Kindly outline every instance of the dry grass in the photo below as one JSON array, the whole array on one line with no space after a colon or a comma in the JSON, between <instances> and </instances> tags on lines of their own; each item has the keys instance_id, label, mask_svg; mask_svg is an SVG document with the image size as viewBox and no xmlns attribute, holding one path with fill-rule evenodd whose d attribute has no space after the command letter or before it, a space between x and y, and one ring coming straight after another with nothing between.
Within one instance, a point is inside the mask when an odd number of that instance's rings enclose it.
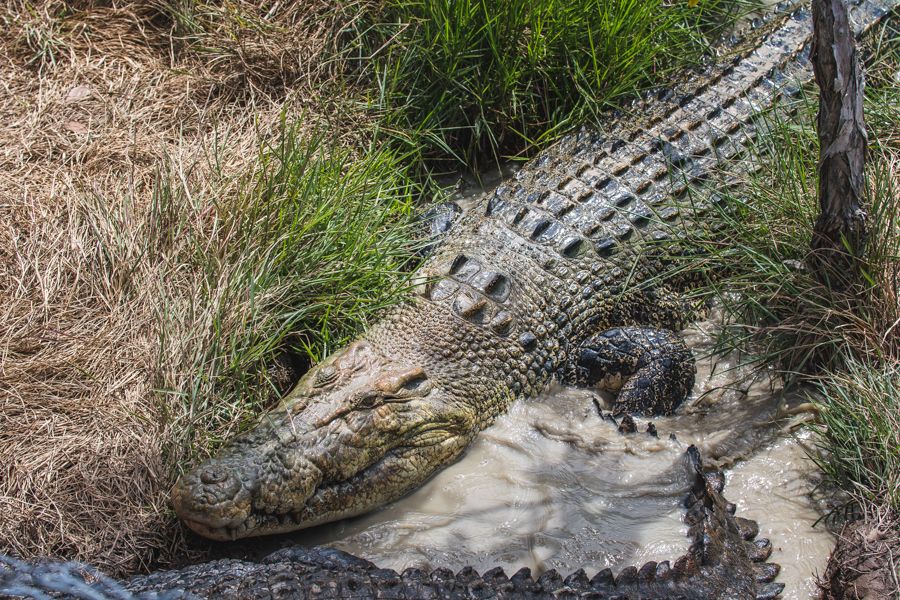
<instances>
[{"instance_id":1,"label":"dry grass","mask_svg":"<svg viewBox=\"0 0 900 600\"><path fill-rule=\"evenodd\" d=\"M877 507L864 504L864 513L858 520L845 524L838 537L837 545L829 558L825 573L818 582L821 600L888 600L900 597L900 519L895 511L885 506Z\"/></svg>"},{"instance_id":2,"label":"dry grass","mask_svg":"<svg viewBox=\"0 0 900 600\"><path fill-rule=\"evenodd\" d=\"M327 12L327 3L286 3L280 13L266 16L250 3L227 4L231 20L209 18L212 9L198 3L179 4L192 10L198 29L170 33L185 25L171 15L172 4L128 2L27 3L15 0L0 10L0 123L0 384L0 551L88 561L118 575L170 561L182 550L182 533L167 507L166 498L176 465L188 459L186 446L171 443L191 423L204 424L213 440L236 426L241 411L211 411L158 389L183 390L189 382L204 392L215 382L196 383L197 366L183 360L205 344L222 289L197 275L198 264L185 259L185 243L227 244L218 198L239 194L243 174L253 169L261 143L277 135L285 115L311 129L337 112L314 92L329 70L320 59L342 14L331 10L332 19L309 19L310 11ZM257 20L233 35L214 33L230 42L212 50L204 45L209 28L252 16ZM228 305L249 310L250 299ZM159 195L164 188L172 194L167 205Z\"/></svg>"}]
</instances>

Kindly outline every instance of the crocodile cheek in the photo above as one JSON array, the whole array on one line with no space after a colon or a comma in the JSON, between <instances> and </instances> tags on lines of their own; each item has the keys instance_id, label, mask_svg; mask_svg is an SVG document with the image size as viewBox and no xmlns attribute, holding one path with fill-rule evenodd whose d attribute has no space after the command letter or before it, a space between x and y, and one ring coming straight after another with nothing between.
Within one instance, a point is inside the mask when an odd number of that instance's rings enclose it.
<instances>
[{"instance_id":1,"label":"crocodile cheek","mask_svg":"<svg viewBox=\"0 0 900 600\"><path fill-rule=\"evenodd\" d=\"M260 512L266 513L285 514L295 510L309 499L323 480L323 473L314 463L307 459L303 451L296 449L289 449L277 453L277 460L270 464L269 468L264 470L263 483L256 492L254 499L254 507Z\"/></svg>"},{"instance_id":2,"label":"crocodile cheek","mask_svg":"<svg viewBox=\"0 0 900 600\"><path fill-rule=\"evenodd\" d=\"M388 402L370 411L365 415L352 415L347 421L349 429L354 430L354 437L367 442L362 450L365 456L358 466L361 470L383 459L396 448L421 446L429 443L421 438L434 438L429 432L446 431L445 438L450 436L445 417L434 411L431 399L417 399L409 401ZM355 475L351 473L344 476Z\"/></svg>"}]
</instances>

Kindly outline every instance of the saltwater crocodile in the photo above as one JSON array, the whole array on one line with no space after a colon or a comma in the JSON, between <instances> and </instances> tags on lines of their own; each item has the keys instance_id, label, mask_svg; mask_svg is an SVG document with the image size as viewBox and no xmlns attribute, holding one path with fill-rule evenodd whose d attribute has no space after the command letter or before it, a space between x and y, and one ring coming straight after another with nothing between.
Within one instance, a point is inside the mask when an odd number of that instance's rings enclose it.
<instances>
[{"instance_id":1,"label":"saltwater crocodile","mask_svg":"<svg viewBox=\"0 0 900 600\"><path fill-rule=\"evenodd\" d=\"M766 561L773 548L768 539L755 539L758 531L756 522L732 516L735 508L720 495L725 481L721 473L703 473L697 449L690 447L683 461L692 483L684 503L691 546L685 554L674 561L651 562L621 570L616 576L607 568L589 578L582 568L564 577L551 569L534 578L527 568L509 576L499 567L480 574L470 567L456 573L440 568L427 573L415 568L399 573L335 549L293 547L280 550L257 562L226 559L135 577L121 584L79 564L23 563L0 556L0 593L34 598L47 591L62 592L66 598L89 598L93 600L182 599L209 598L223 599L324 598L390 598L395 600L442 599L532 599L573 598L635 600L644 598L667 599L770 599L778 596L784 585L773 582L780 568Z\"/></svg>"},{"instance_id":2,"label":"saltwater crocodile","mask_svg":"<svg viewBox=\"0 0 900 600\"><path fill-rule=\"evenodd\" d=\"M539 156L462 218L438 252L420 270L420 295L388 316L360 340L314 368L257 427L233 441L220 455L185 475L172 490L176 511L194 531L218 540L291 530L363 512L406 493L461 453L472 437L516 398L534 395L553 377L616 388L623 411L672 412L691 385L692 359L672 331L690 316L679 294L691 280L680 273L678 256L690 250L690 229L705 226L718 198L710 182L717 163L742 154L753 136L752 114L811 78L804 56L811 26L807 12L792 12L731 63L708 71L699 86L666 91L635 108L638 116L609 130L573 135ZM693 544L681 559L626 568L615 577L606 569L589 580L581 569L565 578L551 570L535 580L525 569L510 577L497 568L480 575L471 569L395 572L335 550L294 548L275 553L259 563L225 560L134 578L123 587L96 574L78 579L79 568L0 561L0 593L25 594L49 589L94 598L202 597L568 598L773 598L780 592L776 566L765 562L772 548L766 539L754 541L756 524L730 516L735 509L720 497L722 477L703 477L696 452L689 452L694 484L685 506ZM853 8L858 31L870 25L898 0L865 2Z\"/></svg>"},{"instance_id":3,"label":"saltwater crocodile","mask_svg":"<svg viewBox=\"0 0 900 600\"><path fill-rule=\"evenodd\" d=\"M728 63L709 68L691 89L664 90L607 129L575 134L539 155L460 218L445 241L417 273L418 291L413 299L396 308L358 340L312 368L278 406L212 458L185 474L172 489L175 511L191 529L209 538L223 540L289 531L363 513L409 493L439 469L458 458L475 435L518 398L534 396L554 378L618 390L619 410L669 414L690 390L694 374L691 354L675 333L691 315L680 293L694 279L682 270L694 231L708 226L721 197L715 188L740 186L740 179L712 182L718 164L744 153L754 134L753 114L785 94L793 94L811 75L806 55L811 33L810 13L802 8L787 15ZM851 7L857 30L869 26L898 0L874 0Z\"/></svg>"}]
</instances>

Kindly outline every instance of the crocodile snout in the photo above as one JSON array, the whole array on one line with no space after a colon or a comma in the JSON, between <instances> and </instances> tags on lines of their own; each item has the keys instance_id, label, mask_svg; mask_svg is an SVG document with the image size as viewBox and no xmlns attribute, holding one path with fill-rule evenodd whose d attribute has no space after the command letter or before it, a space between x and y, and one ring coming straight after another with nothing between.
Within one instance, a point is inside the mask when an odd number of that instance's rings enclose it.
<instances>
[{"instance_id":1,"label":"crocodile snout","mask_svg":"<svg viewBox=\"0 0 900 600\"><path fill-rule=\"evenodd\" d=\"M291 531L360 514L410 492L437 469L462 451L470 438L475 417L467 404L457 401L430 373L427 357L394 357L361 339L311 369L291 392L253 427L222 449L220 456L205 461L179 479L171 493L176 512L192 530L211 539L224 540Z\"/></svg>"},{"instance_id":2,"label":"crocodile snout","mask_svg":"<svg viewBox=\"0 0 900 600\"><path fill-rule=\"evenodd\" d=\"M195 531L208 536L211 531L237 526L245 522L251 512L252 492L257 476L256 470L246 464L232 464L228 462L213 459L197 469L182 476L176 483L172 491L172 500L176 513Z\"/></svg>"}]
</instances>

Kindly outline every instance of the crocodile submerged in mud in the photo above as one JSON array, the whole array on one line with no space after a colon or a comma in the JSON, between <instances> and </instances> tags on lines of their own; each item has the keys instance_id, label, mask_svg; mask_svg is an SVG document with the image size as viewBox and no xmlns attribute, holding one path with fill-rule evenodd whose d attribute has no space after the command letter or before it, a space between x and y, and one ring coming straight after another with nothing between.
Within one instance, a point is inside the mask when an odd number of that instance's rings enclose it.
<instances>
[{"instance_id":1,"label":"crocodile submerged in mud","mask_svg":"<svg viewBox=\"0 0 900 600\"><path fill-rule=\"evenodd\" d=\"M379 568L371 562L335 549L294 547L280 550L257 562L226 559L136 577L122 584L77 564L47 563L24 564L0 557L0 594L30 597L46 591L63 592L63 597L102 600L160 599L387 598L397 600L440 599L533 599L570 598L635 600L645 598L668 599L771 599L779 596L784 584L772 583L779 571L778 565L766 562L773 549L768 539L756 539L758 527L754 521L732 516L736 507L721 496L724 480L722 473L703 473L698 451L692 445L685 454L684 463L692 484L684 502L686 523L691 544L687 552L675 561L650 562L621 570L616 577L606 568L589 579L582 568L564 578L552 569L535 578L527 567L510 576L498 567L480 574L468 567L456 573L440 568L427 573L416 568L400 572Z\"/></svg>"},{"instance_id":2,"label":"crocodile submerged in mud","mask_svg":"<svg viewBox=\"0 0 900 600\"><path fill-rule=\"evenodd\" d=\"M788 14L728 64L712 67L691 90L667 91L637 107L634 120L621 118L608 130L572 135L528 163L514 178L487 194L454 224L450 235L417 273L418 293L393 310L360 339L312 368L292 391L252 429L234 439L220 453L182 476L171 491L175 511L192 530L211 539L225 540L290 531L364 513L407 494L461 455L472 439L517 398L534 396L553 379L617 390L618 411L670 414L690 391L694 375L693 357L675 333L692 315L681 294L693 277L683 272L693 232L707 227L720 200L715 185L739 186L739 179L713 183L716 166L743 153L754 136L753 115L812 77L804 54L811 36L811 15L803 9ZM858 31L870 26L898 0L863 2L850 8Z\"/></svg>"}]
</instances>

